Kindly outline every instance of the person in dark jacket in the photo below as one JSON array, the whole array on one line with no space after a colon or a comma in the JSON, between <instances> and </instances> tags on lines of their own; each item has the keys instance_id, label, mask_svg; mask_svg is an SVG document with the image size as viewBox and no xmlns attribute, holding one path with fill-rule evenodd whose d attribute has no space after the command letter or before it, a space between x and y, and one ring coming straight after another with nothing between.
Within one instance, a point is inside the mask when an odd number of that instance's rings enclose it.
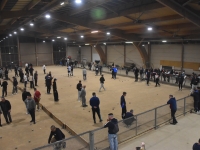
<instances>
[{"instance_id":1,"label":"person in dark jacket","mask_svg":"<svg viewBox=\"0 0 200 150\"><path fill-rule=\"evenodd\" d=\"M3 87L2 90L2 97L4 97L4 93L6 98L7 94L7 88L8 84L6 80L4 79L3 83L0 85Z\"/></svg>"},{"instance_id":2,"label":"person in dark jacket","mask_svg":"<svg viewBox=\"0 0 200 150\"><path fill-rule=\"evenodd\" d=\"M23 83L23 79L24 75L23 70L20 70L19 74L20 78L20 82Z\"/></svg>"},{"instance_id":3,"label":"person in dark jacket","mask_svg":"<svg viewBox=\"0 0 200 150\"><path fill-rule=\"evenodd\" d=\"M100 122L102 122L101 116L100 113L100 108L99 107L100 101L98 97L96 97L96 93L94 91L92 94L93 97L90 99L90 104L92 108L93 117L94 123L96 123L96 119L95 114L96 112L99 118Z\"/></svg>"},{"instance_id":4,"label":"person in dark jacket","mask_svg":"<svg viewBox=\"0 0 200 150\"><path fill-rule=\"evenodd\" d=\"M182 87L184 79L181 73L179 71L179 74L177 78L178 78L179 87L180 88L178 89L182 91Z\"/></svg>"},{"instance_id":5,"label":"person in dark jacket","mask_svg":"<svg viewBox=\"0 0 200 150\"><path fill-rule=\"evenodd\" d=\"M174 125L178 123L175 117L175 114L177 110L177 106L176 99L172 96L174 95L169 95L169 99L167 103L168 104L170 104L171 114L171 116L173 120L174 121L171 123L169 123Z\"/></svg>"},{"instance_id":6,"label":"person in dark jacket","mask_svg":"<svg viewBox=\"0 0 200 150\"><path fill-rule=\"evenodd\" d=\"M26 74L29 75L29 70L27 66L25 69Z\"/></svg>"},{"instance_id":7,"label":"person in dark jacket","mask_svg":"<svg viewBox=\"0 0 200 150\"><path fill-rule=\"evenodd\" d=\"M128 126L132 124L135 119L133 113L133 109L131 109L130 112L127 112L124 118L123 122ZM128 118L129 118L129 119L128 120Z\"/></svg>"},{"instance_id":8,"label":"person in dark jacket","mask_svg":"<svg viewBox=\"0 0 200 150\"><path fill-rule=\"evenodd\" d=\"M80 101L81 100L80 95L82 87L82 84L80 80L79 82L76 87L76 88L78 91L78 101Z\"/></svg>"},{"instance_id":9,"label":"person in dark jacket","mask_svg":"<svg viewBox=\"0 0 200 150\"><path fill-rule=\"evenodd\" d=\"M200 138L198 142L199 143L194 143L193 148L193 150L200 150Z\"/></svg>"},{"instance_id":10,"label":"person in dark jacket","mask_svg":"<svg viewBox=\"0 0 200 150\"><path fill-rule=\"evenodd\" d=\"M199 80L195 74L191 81L192 90L195 90L193 89L197 88L197 86L199 82Z\"/></svg>"},{"instance_id":11,"label":"person in dark jacket","mask_svg":"<svg viewBox=\"0 0 200 150\"><path fill-rule=\"evenodd\" d=\"M58 128L56 128L53 124L50 129L51 129L51 132L49 136L48 143L50 144L51 143L55 143L53 142L59 141L65 139L65 136L62 131Z\"/></svg>"},{"instance_id":12,"label":"person in dark jacket","mask_svg":"<svg viewBox=\"0 0 200 150\"><path fill-rule=\"evenodd\" d=\"M121 95L120 103L122 110L122 115L121 113L122 119L124 118L127 111L126 106L126 104L125 97L127 93L125 92L124 91L122 97Z\"/></svg>"},{"instance_id":13,"label":"person in dark jacket","mask_svg":"<svg viewBox=\"0 0 200 150\"><path fill-rule=\"evenodd\" d=\"M0 127L2 127L1 120L1 118L2 110L0 105Z\"/></svg>"},{"instance_id":14,"label":"person in dark jacket","mask_svg":"<svg viewBox=\"0 0 200 150\"><path fill-rule=\"evenodd\" d=\"M200 99L199 95L200 97L199 93L199 90L198 90L195 88L193 92L192 91L191 96L193 96L194 102L194 110L197 114L199 112L199 108L198 107Z\"/></svg>"},{"instance_id":15,"label":"person in dark jacket","mask_svg":"<svg viewBox=\"0 0 200 150\"><path fill-rule=\"evenodd\" d=\"M17 64L14 69L15 73L15 77L18 76L19 76L18 73L18 69Z\"/></svg>"},{"instance_id":16,"label":"person in dark jacket","mask_svg":"<svg viewBox=\"0 0 200 150\"><path fill-rule=\"evenodd\" d=\"M5 80L8 80L8 70L6 68L4 74L5 72Z\"/></svg>"},{"instance_id":17,"label":"person in dark jacket","mask_svg":"<svg viewBox=\"0 0 200 150\"><path fill-rule=\"evenodd\" d=\"M102 87L105 91L104 85L104 82L105 80L103 75L101 75L100 82L100 86L99 93L101 90Z\"/></svg>"},{"instance_id":18,"label":"person in dark jacket","mask_svg":"<svg viewBox=\"0 0 200 150\"><path fill-rule=\"evenodd\" d=\"M31 121L29 122L34 122L32 123L36 124L35 119L35 110L36 104L34 99L32 98L30 93L27 94L27 99L25 101L28 111L31 116Z\"/></svg>"},{"instance_id":19,"label":"person in dark jacket","mask_svg":"<svg viewBox=\"0 0 200 150\"><path fill-rule=\"evenodd\" d=\"M100 64L99 68L99 72L101 76L102 74L102 66Z\"/></svg>"},{"instance_id":20,"label":"person in dark jacket","mask_svg":"<svg viewBox=\"0 0 200 150\"><path fill-rule=\"evenodd\" d=\"M12 122L11 113L10 115L11 111L11 105L9 101L7 99L6 101L4 97L1 97L0 107L1 107L4 117L7 123L8 124Z\"/></svg>"},{"instance_id":21,"label":"person in dark jacket","mask_svg":"<svg viewBox=\"0 0 200 150\"><path fill-rule=\"evenodd\" d=\"M33 72L35 70L31 67L33 66L30 66L29 71L31 76L33 76Z\"/></svg>"},{"instance_id":22,"label":"person in dark jacket","mask_svg":"<svg viewBox=\"0 0 200 150\"><path fill-rule=\"evenodd\" d=\"M119 131L118 124L118 120L114 118L113 113L109 113L108 116L107 122L108 121L104 126L104 128L108 128L108 137L110 145L110 150L118 150L118 146L117 133Z\"/></svg>"},{"instance_id":23,"label":"person in dark jacket","mask_svg":"<svg viewBox=\"0 0 200 150\"><path fill-rule=\"evenodd\" d=\"M30 92L28 92L27 93L26 88L24 88L22 94L22 99L25 105L27 113L26 111L26 114L29 114L26 103L25 102L26 98L27 100L27 95L30 95Z\"/></svg>"},{"instance_id":24,"label":"person in dark jacket","mask_svg":"<svg viewBox=\"0 0 200 150\"><path fill-rule=\"evenodd\" d=\"M14 76L13 78L13 88L12 95L17 94L17 90L18 92L17 88L18 82L16 78Z\"/></svg>"},{"instance_id":25,"label":"person in dark jacket","mask_svg":"<svg viewBox=\"0 0 200 150\"><path fill-rule=\"evenodd\" d=\"M112 75L112 79L114 79L114 66L111 66L113 67L109 70L112 71L111 74Z\"/></svg>"},{"instance_id":26,"label":"person in dark jacket","mask_svg":"<svg viewBox=\"0 0 200 150\"><path fill-rule=\"evenodd\" d=\"M47 76L46 80L47 94L50 94L51 87L51 83L53 78L51 76Z\"/></svg>"},{"instance_id":27,"label":"person in dark jacket","mask_svg":"<svg viewBox=\"0 0 200 150\"><path fill-rule=\"evenodd\" d=\"M58 97L57 84L56 83L57 79L55 78L54 77L53 85L53 89L54 101L58 101L59 100Z\"/></svg>"},{"instance_id":28,"label":"person in dark jacket","mask_svg":"<svg viewBox=\"0 0 200 150\"><path fill-rule=\"evenodd\" d=\"M140 81L142 81L143 77L143 72L144 74L142 66L139 71L140 75Z\"/></svg>"},{"instance_id":29,"label":"person in dark jacket","mask_svg":"<svg viewBox=\"0 0 200 150\"><path fill-rule=\"evenodd\" d=\"M35 86L39 86L37 84L38 79L38 75L37 71L35 71L34 76Z\"/></svg>"},{"instance_id":30,"label":"person in dark jacket","mask_svg":"<svg viewBox=\"0 0 200 150\"><path fill-rule=\"evenodd\" d=\"M139 81L138 80L139 69L136 67L134 72L135 76L135 82Z\"/></svg>"},{"instance_id":31,"label":"person in dark jacket","mask_svg":"<svg viewBox=\"0 0 200 150\"><path fill-rule=\"evenodd\" d=\"M147 84L149 87L150 74L151 76L150 70L149 70L146 72Z\"/></svg>"}]
</instances>

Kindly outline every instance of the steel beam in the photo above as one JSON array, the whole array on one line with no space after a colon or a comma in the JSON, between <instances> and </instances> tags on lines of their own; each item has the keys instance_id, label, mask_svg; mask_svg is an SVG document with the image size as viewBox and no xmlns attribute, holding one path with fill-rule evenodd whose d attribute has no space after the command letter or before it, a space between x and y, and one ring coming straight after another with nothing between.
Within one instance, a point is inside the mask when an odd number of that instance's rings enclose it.
<instances>
[{"instance_id":1,"label":"steel beam","mask_svg":"<svg viewBox=\"0 0 200 150\"><path fill-rule=\"evenodd\" d=\"M6 4L8 0L2 0L2 1L0 5L0 10L4 10L3 9Z\"/></svg>"}]
</instances>

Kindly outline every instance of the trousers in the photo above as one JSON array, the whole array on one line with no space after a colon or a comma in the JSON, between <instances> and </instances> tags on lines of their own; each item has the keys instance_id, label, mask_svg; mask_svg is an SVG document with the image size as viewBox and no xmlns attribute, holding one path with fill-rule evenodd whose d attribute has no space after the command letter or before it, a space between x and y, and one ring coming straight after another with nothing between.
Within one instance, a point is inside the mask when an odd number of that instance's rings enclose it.
<instances>
[{"instance_id":1,"label":"trousers","mask_svg":"<svg viewBox=\"0 0 200 150\"><path fill-rule=\"evenodd\" d=\"M35 109L30 109L28 110L30 115L31 115L32 120L30 121L33 121L35 124Z\"/></svg>"},{"instance_id":2,"label":"trousers","mask_svg":"<svg viewBox=\"0 0 200 150\"><path fill-rule=\"evenodd\" d=\"M99 92L101 89L102 87L105 91L104 84L105 83L100 83L100 87Z\"/></svg>"},{"instance_id":3,"label":"trousers","mask_svg":"<svg viewBox=\"0 0 200 150\"><path fill-rule=\"evenodd\" d=\"M92 108L93 118L94 122L96 122L96 119L95 114L97 113L98 116L101 121L100 108L98 107L96 108Z\"/></svg>"},{"instance_id":4,"label":"trousers","mask_svg":"<svg viewBox=\"0 0 200 150\"><path fill-rule=\"evenodd\" d=\"M110 146L110 150L118 150L118 144L117 135L115 134L108 134L108 137Z\"/></svg>"},{"instance_id":5,"label":"trousers","mask_svg":"<svg viewBox=\"0 0 200 150\"><path fill-rule=\"evenodd\" d=\"M11 115L9 111L4 111L3 114L5 119L7 123L12 122L12 120Z\"/></svg>"}]
</instances>

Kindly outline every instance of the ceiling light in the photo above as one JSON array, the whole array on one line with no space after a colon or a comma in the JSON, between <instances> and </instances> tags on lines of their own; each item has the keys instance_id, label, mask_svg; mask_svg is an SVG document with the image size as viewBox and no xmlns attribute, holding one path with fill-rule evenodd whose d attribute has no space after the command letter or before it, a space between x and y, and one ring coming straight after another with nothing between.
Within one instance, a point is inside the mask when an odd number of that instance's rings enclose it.
<instances>
[{"instance_id":1,"label":"ceiling light","mask_svg":"<svg viewBox=\"0 0 200 150\"><path fill-rule=\"evenodd\" d=\"M9 34L9 36L12 36L12 34Z\"/></svg>"},{"instance_id":2,"label":"ceiling light","mask_svg":"<svg viewBox=\"0 0 200 150\"><path fill-rule=\"evenodd\" d=\"M87 43L86 43L85 45L91 45Z\"/></svg>"},{"instance_id":3,"label":"ceiling light","mask_svg":"<svg viewBox=\"0 0 200 150\"><path fill-rule=\"evenodd\" d=\"M57 37L58 39L62 37Z\"/></svg>"},{"instance_id":4,"label":"ceiling light","mask_svg":"<svg viewBox=\"0 0 200 150\"><path fill-rule=\"evenodd\" d=\"M42 42L45 43L45 41Z\"/></svg>"},{"instance_id":5,"label":"ceiling light","mask_svg":"<svg viewBox=\"0 0 200 150\"><path fill-rule=\"evenodd\" d=\"M48 14L44 16L48 19L52 17Z\"/></svg>"},{"instance_id":6,"label":"ceiling light","mask_svg":"<svg viewBox=\"0 0 200 150\"><path fill-rule=\"evenodd\" d=\"M82 1L83 0L75 0L75 3L80 4Z\"/></svg>"},{"instance_id":7,"label":"ceiling light","mask_svg":"<svg viewBox=\"0 0 200 150\"><path fill-rule=\"evenodd\" d=\"M110 32L105 33L108 35L110 35Z\"/></svg>"},{"instance_id":8,"label":"ceiling light","mask_svg":"<svg viewBox=\"0 0 200 150\"><path fill-rule=\"evenodd\" d=\"M34 24L32 23L30 23L30 26L34 26Z\"/></svg>"},{"instance_id":9,"label":"ceiling light","mask_svg":"<svg viewBox=\"0 0 200 150\"><path fill-rule=\"evenodd\" d=\"M6 38L8 38L7 35Z\"/></svg>"},{"instance_id":10,"label":"ceiling light","mask_svg":"<svg viewBox=\"0 0 200 150\"><path fill-rule=\"evenodd\" d=\"M11 54L10 52L9 54Z\"/></svg>"},{"instance_id":11,"label":"ceiling light","mask_svg":"<svg viewBox=\"0 0 200 150\"><path fill-rule=\"evenodd\" d=\"M67 38L64 38L64 40L67 40Z\"/></svg>"},{"instance_id":12,"label":"ceiling light","mask_svg":"<svg viewBox=\"0 0 200 150\"><path fill-rule=\"evenodd\" d=\"M79 47L81 47L80 44Z\"/></svg>"},{"instance_id":13,"label":"ceiling light","mask_svg":"<svg viewBox=\"0 0 200 150\"><path fill-rule=\"evenodd\" d=\"M84 36L82 35L79 37L84 38Z\"/></svg>"},{"instance_id":14,"label":"ceiling light","mask_svg":"<svg viewBox=\"0 0 200 150\"><path fill-rule=\"evenodd\" d=\"M152 31L152 27L148 27L148 31Z\"/></svg>"},{"instance_id":15,"label":"ceiling light","mask_svg":"<svg viewBox=\"0 0 200 150\"><path fill-rule=\"evenodd\" d=\"M98 31L91 31L91 33L98 33Z\"/></svg>"},{"instance_id":16,"label":"ceiling light","mask_svg":"<svg viewBox=\"0 0 200 150\"><path fill-rule=\"evenodd\" d=\"M64 5L64 2L61 2L60 5Z\"/></svg>"},{"instance_id":17,"label":"ceiling light","mask_svg":"<svg viewBox=\"0 0 200 150\"><path fill-rule=\"evenodd\" d=\"M102 43L105 45L106 45L106 43Z\"/></svg>"},{"instance_id":18,"label":"ceiling light","mask_svg":"<svg viewBox=\"0 0 200 150\"><path fill-rule=\"evenodd\" d=\"M24 31L24 28L19 29L22 31Z\"/></svg>"},{"instance_id":19,"label":"ceiling light","mask_svg":"<svg viewBox=\"0 0 200 150\"><path fill-rule=\"evenodd\" d=\"M3 39L5 39L4 37Z\"/></svg>"},{"instance_id":20,"label":"ceiling light","mask_svg":"<svg viewBox=\"0 0 200 150\"><path fill-rule=\"evenodd\" d=\"M168 41L164 40L161 42L165 43Z\"/></svg>"},{"instance_id":21,"label":"ceiling light","mask_svg":"<svg viewBox=\"0 0 200 150\"><path fill-rule=\"evenodd\" d=\"M144 46L146 45L141 45Z\"/></svg>"},{"instance_id":22,"label":"ceiling light","mask_svg":"<svg viewBox=\"0 0 200 150\"><path fill-rule=\"evenodd\" d=\"M14 32L14 34L17 34L17 32Z\"/></svg>"},{"instance_id":23,"label":"ceiling light","mask_svg":"<svg viewBox=\"0 0 200 150\"><path fill-rule=\"evenodd\" d=\"M53 42L56 40L52 39Z\"/></svg>"},{"instance_id":24,"label":"ceiling light","mask_svg":"<svg viewBox=\"0 0 200 150\"><path fill-rule=\"evenodd\" d=\"M93 46L96 47L96 45Z\"/></svg>"},{"instance_id":25,"label":"ceiling light","mask_svg":"<svg viewBox=\"0 0 200 150\"><path fill-rule=\"evenodd\" d=\"M133 44L133 42L132 42L124 42L128 44L130 44L128 43Z\"/></svg>"}]
</instances>

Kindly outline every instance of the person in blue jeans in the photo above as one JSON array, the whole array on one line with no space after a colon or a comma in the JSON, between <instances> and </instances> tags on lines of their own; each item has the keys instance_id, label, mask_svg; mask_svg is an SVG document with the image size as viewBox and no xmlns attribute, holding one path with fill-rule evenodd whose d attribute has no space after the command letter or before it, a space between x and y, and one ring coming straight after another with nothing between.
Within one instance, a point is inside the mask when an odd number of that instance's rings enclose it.
<instances>
[{"instance_id":1,"label":"person in blue jeans","mask_svg":"<svg viewBox=\"0 0 200 150\"><path fill-rule=\"evenodd\" d=\"M109 113L108 116L107 122L108 121L104 126L104 128L108 128L108 137L110 145L110 150L118 150L118 146L117 133L119 131L118 124L118 120L114 118L113 113Z\"/></svg>"}]
</instances>

